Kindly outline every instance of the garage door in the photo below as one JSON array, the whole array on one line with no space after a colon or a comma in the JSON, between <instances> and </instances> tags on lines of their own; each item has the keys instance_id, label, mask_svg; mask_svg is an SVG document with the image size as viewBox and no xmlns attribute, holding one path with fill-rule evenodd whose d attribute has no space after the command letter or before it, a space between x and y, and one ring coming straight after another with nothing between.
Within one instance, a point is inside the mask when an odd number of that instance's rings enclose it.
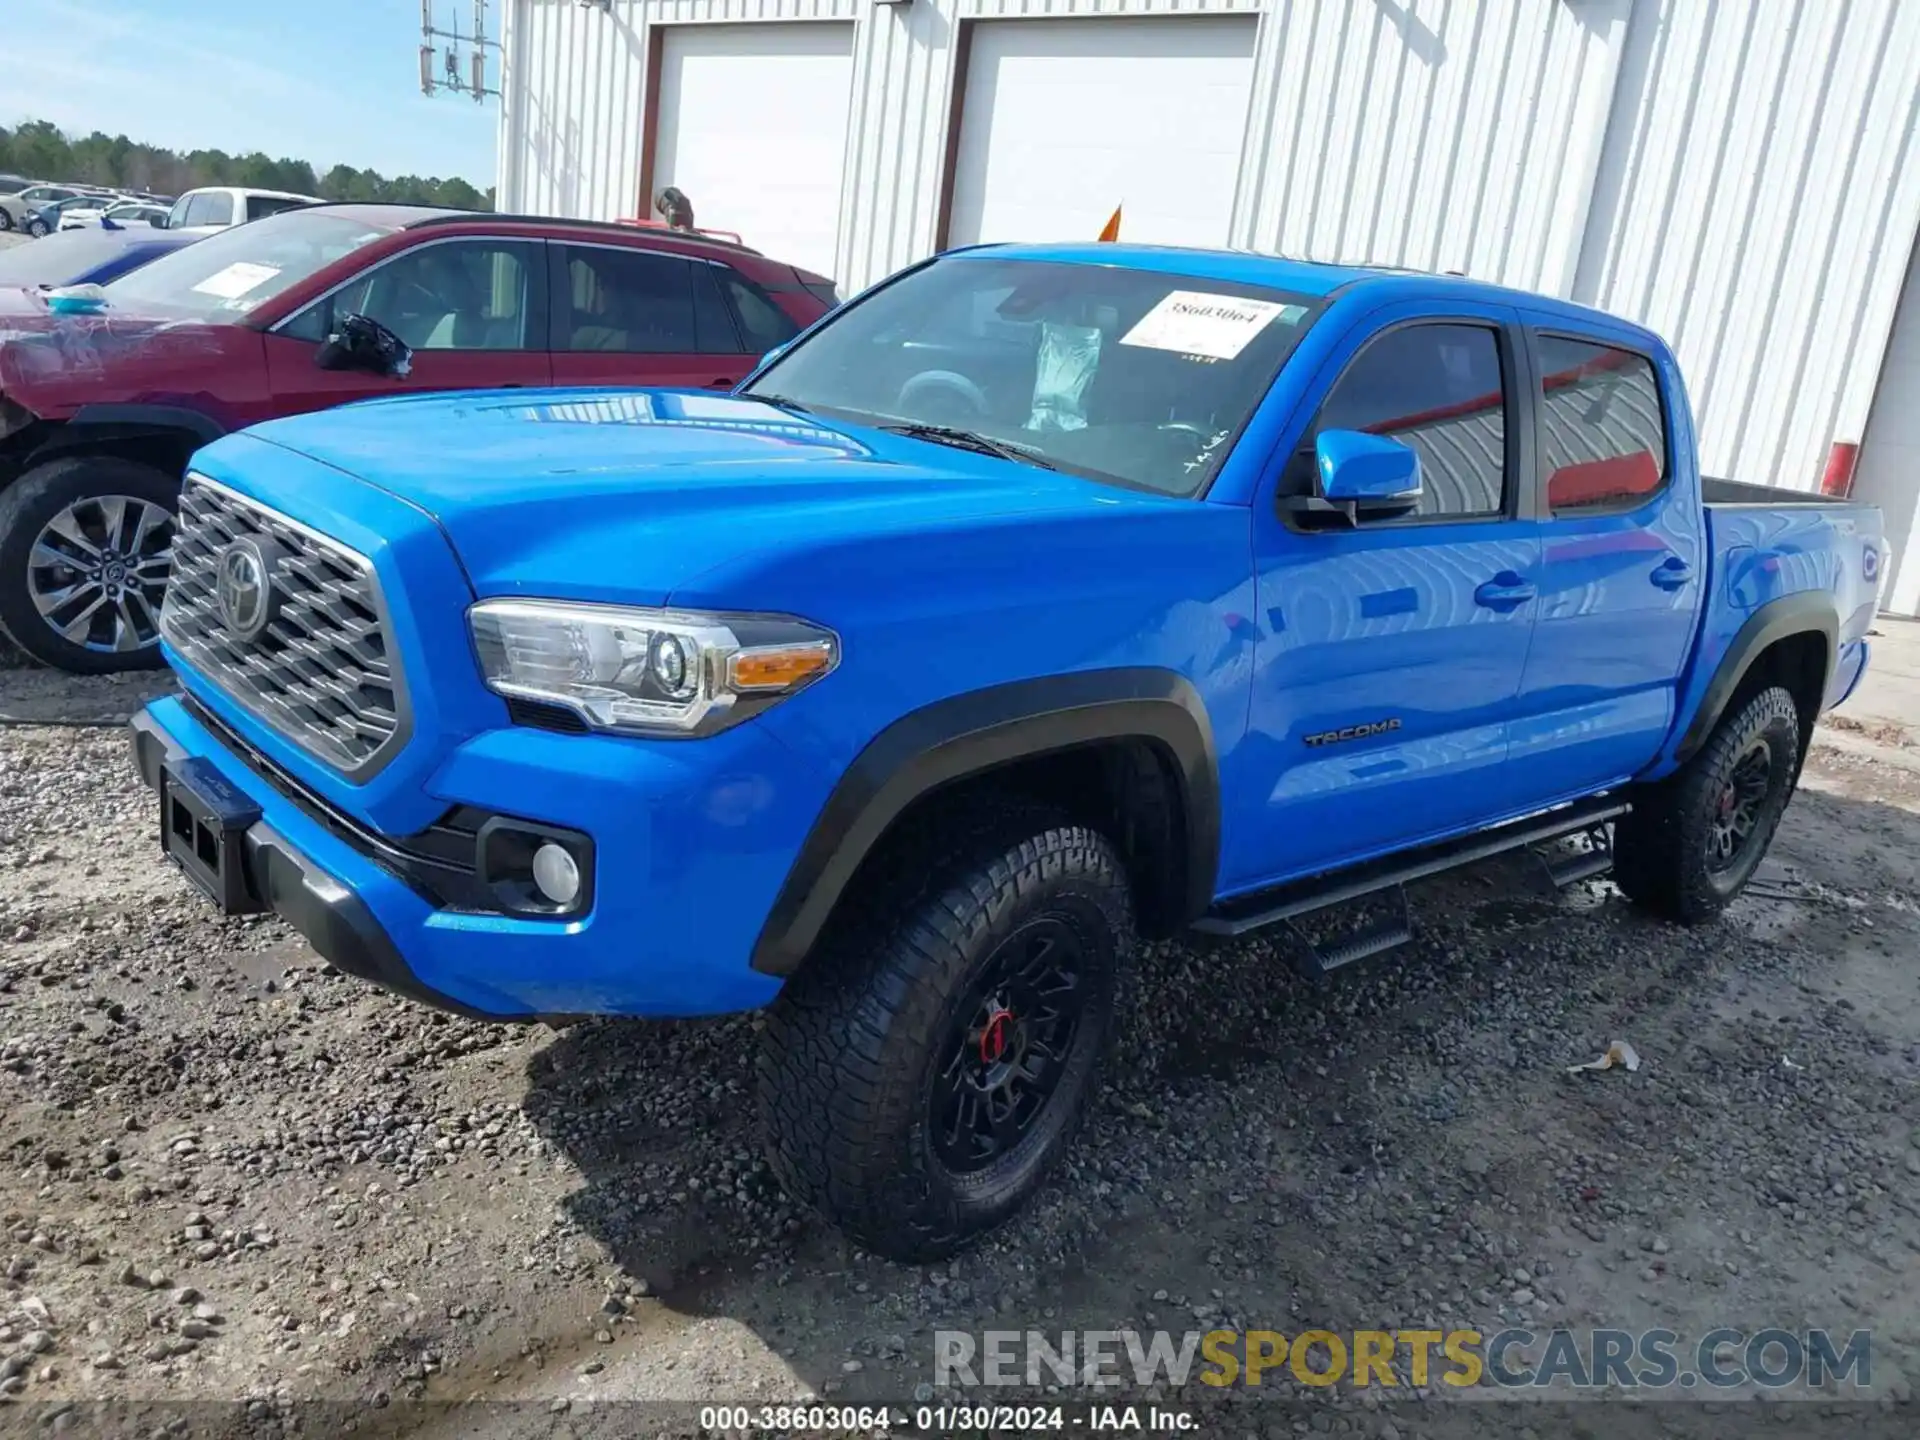
<instances>
[{"instance_id":1,"label":"garage door","mask_svg":"<svg viewBox=\"0 0 1920 1440\"><path fill-rule=\"evenodd\" d=\"M691 199L699 226L738 232L747 243L769 255L832 276L834 264L851 70L852 25L835 23L677 27L664 30L652 187L676 186Z\"/></svg>"},{"instance_id":2,"label":"garage door","mask_svg":"<svg viewBox=\"0 0 1920 1440\"><path fill-rule=\"evenodd\" d=\"M1217 246L1226 242L1248 106L1256 22L1252 16L1214 18L982 22L975 25L967 60L948 241L1094 239L1117 205L1124 204L1123 241Z\"/></svg>"}]
</instances>

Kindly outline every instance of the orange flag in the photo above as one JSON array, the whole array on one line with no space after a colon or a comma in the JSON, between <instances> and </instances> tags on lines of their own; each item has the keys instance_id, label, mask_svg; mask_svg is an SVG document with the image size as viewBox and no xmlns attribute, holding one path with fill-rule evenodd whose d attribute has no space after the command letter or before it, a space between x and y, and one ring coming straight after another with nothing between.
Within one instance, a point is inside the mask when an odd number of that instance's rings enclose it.
<instances>
[{"instance_id":1,"label":"orange flag","mask_svg":"<svg viewBox=\"0 0 1920 1440\"><path fill-rule=\"evenodd\" d=\"M1117 207L1097 238L1099 243L1113 243L1118 242L1122 211L1122 207Z\"/></svg>"}]
</instances>

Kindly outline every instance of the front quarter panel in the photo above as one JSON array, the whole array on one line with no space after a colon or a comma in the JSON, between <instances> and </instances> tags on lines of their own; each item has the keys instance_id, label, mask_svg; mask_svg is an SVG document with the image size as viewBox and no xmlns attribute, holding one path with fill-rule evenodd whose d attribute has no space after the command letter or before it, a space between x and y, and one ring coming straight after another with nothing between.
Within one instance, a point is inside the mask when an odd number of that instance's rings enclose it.
<instances>
[{"instance_id":1,"label":"front quarter panel","mask_svg":"<svg viewBox=\"0 0 1920 1440\"><path fill-rule=\"evenodd\" d=\"M1095 670L1162 668L1186 679L1199 696L1222 764L1244 736L1253 639L1247 511L1115 490L1076 512L999 518L893 536L877 532L809 542L803 533L777 554L743 557L674 592L672 604L687 608L757 609L798 615L832 627L842 638L842 661L836 673L757 720L797 753L815 757L828 774L840 776L886 726L936 703L997 686Z\"/></svg>"}]
</instances>

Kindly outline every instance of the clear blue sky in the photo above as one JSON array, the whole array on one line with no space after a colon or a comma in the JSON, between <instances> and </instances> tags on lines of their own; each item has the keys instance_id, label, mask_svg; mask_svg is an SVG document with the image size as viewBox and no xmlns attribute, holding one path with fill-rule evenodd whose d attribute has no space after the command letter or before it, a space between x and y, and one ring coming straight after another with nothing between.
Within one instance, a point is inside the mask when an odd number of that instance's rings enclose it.
<instances>
[{"instance_id":1,"label":"clear blue sky","mask_svg":"<svg viewBox=\"0 0 1920 1440\"><path fill-rule=\"evenodd\" d=\"M0 125L44 117L72 134L98 130L184 151L199 147L308 160L320 173L337 162L392 175L460 176L484 190L493 183L497 99L476 105L471 98L442 92L429 100L419 92L420 0L0 0ZM472 0L434 0L436 20L444 27L457 15L463 35L471 28ZM502 5L488 6L496 37Z\"/></svg>"}]
</instances>

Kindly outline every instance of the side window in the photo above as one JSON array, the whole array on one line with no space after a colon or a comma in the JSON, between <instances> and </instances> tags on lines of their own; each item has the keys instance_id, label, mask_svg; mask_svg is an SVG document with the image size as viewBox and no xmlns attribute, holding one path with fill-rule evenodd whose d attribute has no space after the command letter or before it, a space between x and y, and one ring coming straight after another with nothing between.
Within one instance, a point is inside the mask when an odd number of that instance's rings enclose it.
<instances>
[{"instance_id":1,"label":"side window","mask_svg":"<svg viewBox=\"0 0 1920 1440\"><path fill-rule=\"evenodd\" d=\"M720 289L714 264L694 261L691 265L694 295L694 316L698 351L703 354L736 355L743 353L745 348L739 337L730 311Z\"/></svg>"},{"instance_id":2,"label":"side window","mask_svg":"<svg viewBox=\"0 0 1920 1440\"><path fill-rule=\"evenodd\" d=\"M234 223L233 198L224 192L210 192L193 195L187 203L185 226L225 226Z\"/></svg>"},{"instance_id":3,"label":"side window","mask_svg":"<svg viewBox=\"0 0 1920 1440\"><path fill-rule=\"evenodd\" d=\"M1505 505L1509 425L1498 334L1493 327L1438 322L1406 326L1374 339L1351 361L1321 405L1305 453L1295 461L1304 469L1289 479L1289 488L1303 494L1312 474L1311 440L1323 430L1356 430L1392 438L1414 449L1421 461L1423 494L1416 513L1419 518L1442 519L1501 514Z\"/></svg>"},{"instance_id":4,"label":"side window","mask_svg":"<svg viewBox=\"0 0 1920 1440\"><path fill-rule=\"evenodd\" d=\"M254 195L246 198L246 220L252 221L293 208L299 208L304 202L285 198Z\"/></svg>"},{"instance_id":5,"label":"side window","mask_svg":"<svg viewBox=\"0 0 1920 1440\"><path fill-rule=\"evenodd\" d=\"M639 250L575 246L556 246L561 267L556 302L555 349L560 351L665 354L694 353L698 349L691 267L686 259Z\"/></svg>"},{"instance_id":6,"label":"side window","mask_svg":"<svg viewBox=\"0 0 1920 1440\"><path fill-rule=\"evenodd\" d=\"M537 269L535 244L521 241L480 239L425 244L367 272L290 320L280 332L301 339L322 340L333 331L340 317L358 312L384 323L414 350L517 351L543 348L535 316L533 284Z\"/></svg>"},{"instance_id":7,"label":"side window","mask_svg":"<svg viewBox=\"0 0 1920 1440\"><path fill-rule=\"evenodd\" d=\"M1544 335L1535 337L1542 375L1539 436L1548 507L1557 515L1630 508L1656 494L1666 482L1666 431L1658 380L1652 363L1643 355L1598 344Z\"/></svg>"},{"instance_id":8,"label":"side window","mask_svg":"<svg viewBox=\"0 0 1920 1440\"><path fill-rule=\"evenodd\" d=\"M728 296L748 352L759 355L792 338L798 331L798 326L761 291L728 266L721 269L722 285Z\"/></svg>"}]
</instances>

